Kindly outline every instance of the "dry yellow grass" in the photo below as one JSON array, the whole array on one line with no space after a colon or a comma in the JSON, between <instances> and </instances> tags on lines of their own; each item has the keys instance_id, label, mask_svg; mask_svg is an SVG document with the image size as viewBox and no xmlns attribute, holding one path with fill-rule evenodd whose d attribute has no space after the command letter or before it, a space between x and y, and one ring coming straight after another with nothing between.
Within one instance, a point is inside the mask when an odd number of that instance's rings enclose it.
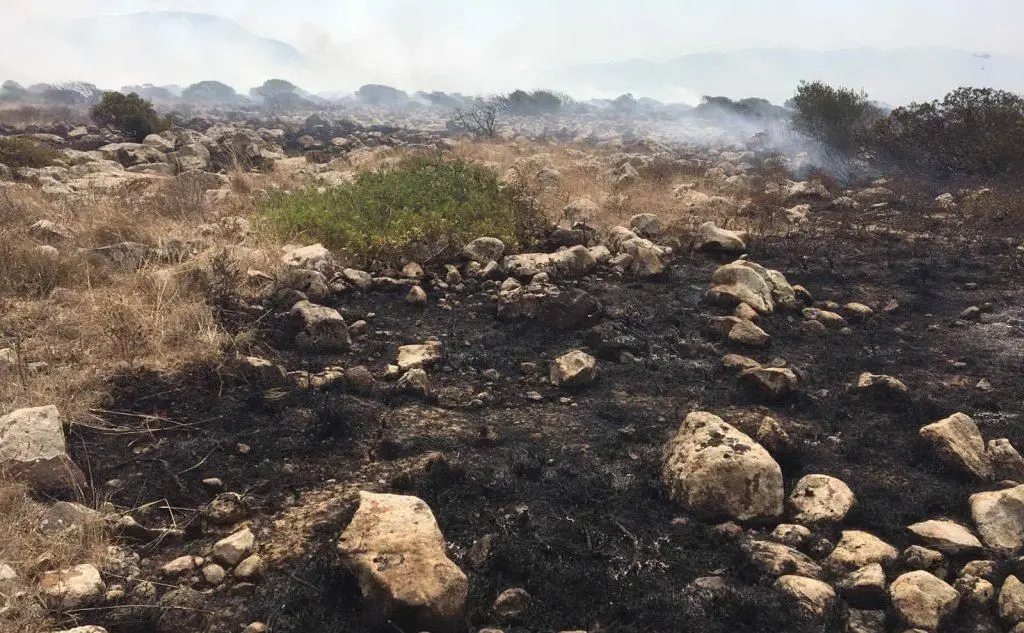
<instances>
[{"instance_id":1,"label":"dry yellow grass","mask_svg":"<svg viewBox=\"0 0 1024 633\"><path fill-rule=\"evenodd\" d=\"M38 598L36 588L37 574L49 570L66 568L76 565L90 563L102 569L109 542L100 524L89 525L82 529L71 529L56 533L45 533L39 528L46 506L33 500L23 485L0 478L0 564L6 564L16 572L18 578L0 584L0 609L5 606L9 609L0 616L0 631L24 633L41 633L54 630L52 621Z\"/></svg>"}]
</instances>

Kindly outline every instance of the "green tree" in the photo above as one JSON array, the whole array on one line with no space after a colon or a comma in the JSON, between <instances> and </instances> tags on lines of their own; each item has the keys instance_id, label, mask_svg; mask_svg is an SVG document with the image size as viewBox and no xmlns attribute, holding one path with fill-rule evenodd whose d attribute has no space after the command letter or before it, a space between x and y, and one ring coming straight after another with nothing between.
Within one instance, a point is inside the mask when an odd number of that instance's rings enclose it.
<instances>
[{"instance_id":1,"label":"green tree","mask_svg":"<svg viewBox=\"0 0 1024 633\"><path fill-rule=\"evenodd\" d=\"M793 124L796 130L821 142L831 148L848 153L860 149L867 140L868 132L873 124L883 115L882 110L870 100L865 92L839 87L834 87L820 81L808 82L804 81L799 84L795 96L786 104L794 109Z\"/></svg>"},{"instance_id":2,"label":"green tree","mask_svg":"<svg viewBox=\"0 0 1024 633\"><path fill-rule=\"evenodd\" d=\"M126 95L116 91L108 91L103 93L102 101L90 110L90 116L96 123L113 127L141 142L148 135L161 132L169 128L169 122L158 115L151 102L143 99L133 92Z\"/></svg>"}]
</instances>

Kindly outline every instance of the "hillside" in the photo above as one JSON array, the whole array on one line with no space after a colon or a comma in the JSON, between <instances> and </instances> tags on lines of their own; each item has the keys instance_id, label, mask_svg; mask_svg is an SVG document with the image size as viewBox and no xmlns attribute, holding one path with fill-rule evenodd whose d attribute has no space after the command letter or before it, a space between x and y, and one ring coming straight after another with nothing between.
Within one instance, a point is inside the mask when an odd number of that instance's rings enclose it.
<instances>
[{"instance_id":1,"label":"hillside","mask_svg":"<svg viewBox=\"0 0 1024 633\"><path fill-rule=\"evenodd\" d=\"M45 50L48 54L38 57L27 69L22 56L0 55L0 75L30 82L81 79L107 86L146 83L187 85L199 80L214 78L234 85L243 90L260 83L270 76L292 76L309 71L314 62L290 44L258 36L232 20L206 14L171 12L145 12L125 15L111 15L61 21L34 21L10 45L31 42L32 50Z\"/></svg>"}]
</instances>

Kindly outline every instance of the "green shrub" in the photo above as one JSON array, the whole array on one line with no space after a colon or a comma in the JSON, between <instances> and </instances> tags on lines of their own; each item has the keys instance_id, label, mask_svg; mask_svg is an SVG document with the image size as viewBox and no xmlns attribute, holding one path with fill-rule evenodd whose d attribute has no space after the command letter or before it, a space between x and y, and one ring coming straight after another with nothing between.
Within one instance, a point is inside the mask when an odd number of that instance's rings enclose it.
<instances>
[{"instance_id":1,"label":"green shrub","mask_svg":"<svg viewBox=\"0 0 1024 633\"><path fill-rule=\"evenodd\" d=\"M1024 98L1009 92L987 88L981 89L964 87L946 95L943 100L926 103L915 103L898 108L875 126L876 143L890 158L901 163L958 174L996 175L1024 171Z\"/></svg>"},{"instance_id":2,"label":"green shrub","mask_svg":"<svg viewBox=\"0 0 1024 633\"><path fill-rule=\"evenodd\" d=\"M465 243L481 236L496 237L504 241L509 249L517 249L537 239L546 222L533 199L520 190L501 187L494 173L484 167L459 160L444 160L433 157L409 158L393 169L360 174L352 183L320 192L313 189L292 193L272 192L262 208L272 230L285 239L320 242L330 248L346 250L358 264L366 264L374 260L386 265L398 265L407 260L423 261L454 256Z\"/></svg>"},{"instance_id":3,"label":"green shrub","mask_svg":"<svg viewBox=\"0 0 1024 633\"><path fill-rule=\"evenodd\" d=\"M161 132L169 128L169 122L158 115L151 102L143 99L136 93L123 94L115 91L108 91L103 93L102 101L90 110L90 115L93 120L102 125L109 125L141 142L148 135Z\"/></svg>"},{"instance_id":4,"label":"green shrub","mask_svg":"<svg viewBox=\"0 0 1024 633\"><path fill-rule=\"evenodd\" d=\"M800 83L795 96L786 104L794 109L793 124L796 130L823 143L830 148L844 152L854 152L866 143L870 128L883 114L881 109L870 101L867 94L850 89L833 87L819 81Z\"/></svg>"},{"instance_id":5,"label":"green shrub","mask_svg":"<svg viewBox=\"0 0 1024 633\"><path fill-rule=\"evenodd\" d=\"M25 137L0 137L0 163L12 169L24 167L35 168L45 167L53 164L60 156L57 150L47 145Z\"/></svg>"}]
</instances>

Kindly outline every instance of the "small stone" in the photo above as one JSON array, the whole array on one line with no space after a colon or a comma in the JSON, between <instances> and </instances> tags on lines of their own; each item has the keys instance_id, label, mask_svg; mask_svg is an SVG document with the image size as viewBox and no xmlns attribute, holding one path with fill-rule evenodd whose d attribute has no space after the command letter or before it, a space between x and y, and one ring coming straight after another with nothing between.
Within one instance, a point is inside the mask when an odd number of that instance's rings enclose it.
<instances>
[{"instance_id":1,"label":"small stone","mask_svg":"<svg viewBox=\"0 0 1024 633\"><path fill-rule=\"evenodd\" d=\"M201 571L201 574L205 583L211 586L217 586L225 581L227 574L224 568L217 564L210 564L203 567Z\"/></svg>"},{"instance_id":2,"label":"small stone","mask_svg":"<svg viewBox=\"0 0 1024 633\"><path fill-rule=\"evenodd\" d=\"M537 373L538 367L536 363L532 362L524 362L520 364L520 371L525 375L533 375Z\"/></svg>"},{"instance_id":3,"label":"small stone","mask_svg":"<svg viewBox=\"0 0 1024 633\"><path fill-rule=\"evenodd\" d=\"M245 627L242 633L268 633L269 629L267 625L261 622L254 622Z\"/></svg>"},{"instance_id":4,"label":"small stone","mask_svg":"<svg viewBox=\"0 0 1024 633\"><path fill-rule=\"evenodd\" d=\"M497 617L504 620L514 620L523 616L529 606L531 598L528 592L520 588L515 588L504 591L499 595L494 604L494 612Z\"/></svg>"},{"instance_id":5,"label":"small stone","mask_svg":"<svg viewBox=\"0 0 1024 633\"><path fill-rule=\"evenodd\" d=\"M908 394L909 390L905 384L896 378L885 375L877 375L865 372L858 377L856 388L860 392L877 393L881 395L898 396L904 396Z\"/></svg>"},{"instance_id":6,"label":"small stone","mask_svg":"<svg viewBox=\"0 0 1024 633\"><path fill-rule=\"evenodd\" d=\"M794 521L801 523L838 522L843 520L856 503L856 499L851 489L841 480L826 475L812 474L804 477L797 482L789 498L789 503L794 511Z\"/></svg>"},{"instance_id":7,"label":"small stone","mask_svg":"<svg viewBox=\"0 0 1024 633\"><path fill-rule=\"evenodd\" d=\"M843 308L847 315L851 320L858 321L866 320L873 316L874 312L870 307L861 303L852 302L844 305Z\"/></svg>"},{"instance_id":8,"label":"small stone","mask_svg":"<svg viewBox=\"0 0 1024 633\"><path fill-rule=\"evenodd\" d=\"M243 560L238 564L233 573L237 579L245 581L254 581L263 577L265 570L264 562L261 556L254 554Z\"/></svg>"},{"instance_id":9,"label":"small stone","mask_svg":"<svg viewBox=\"0 0 1024 633\"><path fill-rule=\"evenodd\" d=\"M838 587L840 593L845 600L852 605L863 608L881 607L885 606L886 590L886 580L884 570L880 564L874 563L850 573L839 582Z\"/></svg>"},{"instance_id":10,"label":"small stone","mask_svg":"<svg viewBox=\"0 0 1024 633\"><path fill-rule=\"evenodd\" d=\"M800 327L803 333L812 336L821 336L827 333L827 329L824 323L816 320L808 320L801 323Z\"/></svg>"},{"instance_id":11,"label":"small stone","mask_svg":"<svg viewBox=\"0 0 1024 633\"><path fill-rule=\"evenodd\" d=\"M793 575L787 575L777 578L775 585L776 589L796 599L801 608L813 616L820 617L826 614L836 601L836 595L831 586L819 580Z\"/></svg>"},{"instance_id":12,"label":"small stone","mask_svg":"<svg viewBox=\"0 0 1024 633\"><path fill-rule=\"evenodd\" d=\"M208 490L214 491L224 489L224 483L221 479L217 478L207 478L202 480L202 485Z\"/></svg>"},{"instance_id":13,"label":"small stone","mask_svg":"<svg viewBox=\"0 0 1024 633\"><path fill-rule=\"evenodd\" d=\"M255 545L255 538L252 532L246 528L219 541L214 545L213 552L213 558L217 561L229 567L233 567L246 556L251 553Z\"/></svg>"},{"instance_id":14,"label":"small stone","mask_svg":"<svg viewBox=\"0 0 1024 633\"><path fill-rule=\"evenodd\" d=\"M988 606L995 597L996 593L994 585L987 580L969 575L962 575L954 582L953 587L960 595L963 602L976 606L984 608Z\"/></svg>"},{"instance_id":15,"label":"small stone","mask_svg":"<svg viewBox=\"0 0 1024 633\"><path fill-rule=\"evenodd\" d=\"M966 309L960 313L959 317L961 320L968 321L977 320L981 318L982 312L981 308L976 306L971 306Z\"/></svg>"},{"instance_id":16,"label":"small stone","mask_svg":"<svg viewBox=\"0 0 1024 633\"><path fill-rule=\"evenodd\" d=\"M750 321L741 320L732 327L728 334L728 338L731 342L754 347L765 347L770 341L770 336L762 329Z\"/></svg>"},{"instance_id":17,"label":"small stone","mask_svg":"<svg viewBox=\"0 0 1024 633\"><path fill-rule=\"evenodd\" d=\"M165 577L174 578L190 573L195 569L194 557L190 556L182 556L173 560L161 567L161 572Z\"/></svg>"},{"instance_id":18,"label":"small stone","mask_svg":"<svg viewBox=\"0 0 1024 633\"><path fill-rule=\"evenodd\" d=\"M926 571L933 574L937 577L945 579L948 575L948 564L945 558L940 552L917 545L912 545L904 550L901 555L901 559L904 565L910 569Z\"/></svg>"},{"instance_id":19,"label":"small stone","mask_svg":"<svg viewBox=\"0 0 1024 633\"><path fill-rule=\"evenodd\" d=\"M847 615L846 623L844 633L886 633L886 613L882 610L865 610L849 609Z\"/></svg>"},{"instance_id":20,"label":"small stone","mask_svg":"<svg viewBox=\"0 0 1024 633\"><path fill-rule=\"evenodd\" d=\"M422 306L426 305L428 298L424 290L419 286L413 286L409 291L406 297L406 302L415 306Z\"/></svg>"},{"instance_id":21,"label":"small stone","mask_svg":"<svg viewBox=\"0 0 1024 633\"><path fill-rule=\"evenodd\" d=\"M425 277L425 273L422 267L417 262L409 262L403 267L402 272L403 276L410 279L421 280Z\"/></svg>"},{"instance_id":22,"label":"small stone","mask_svg":"<svg viewBox=\"0 0 1024 633\"><path fill-rule=\"evenodd\" d=\"M789 547L794 548L798 548L805 544L811 536L811 530L804 526L791 524L779 524L773 531L771 535L772 539Z\"/></svg>"}]
</instances>

